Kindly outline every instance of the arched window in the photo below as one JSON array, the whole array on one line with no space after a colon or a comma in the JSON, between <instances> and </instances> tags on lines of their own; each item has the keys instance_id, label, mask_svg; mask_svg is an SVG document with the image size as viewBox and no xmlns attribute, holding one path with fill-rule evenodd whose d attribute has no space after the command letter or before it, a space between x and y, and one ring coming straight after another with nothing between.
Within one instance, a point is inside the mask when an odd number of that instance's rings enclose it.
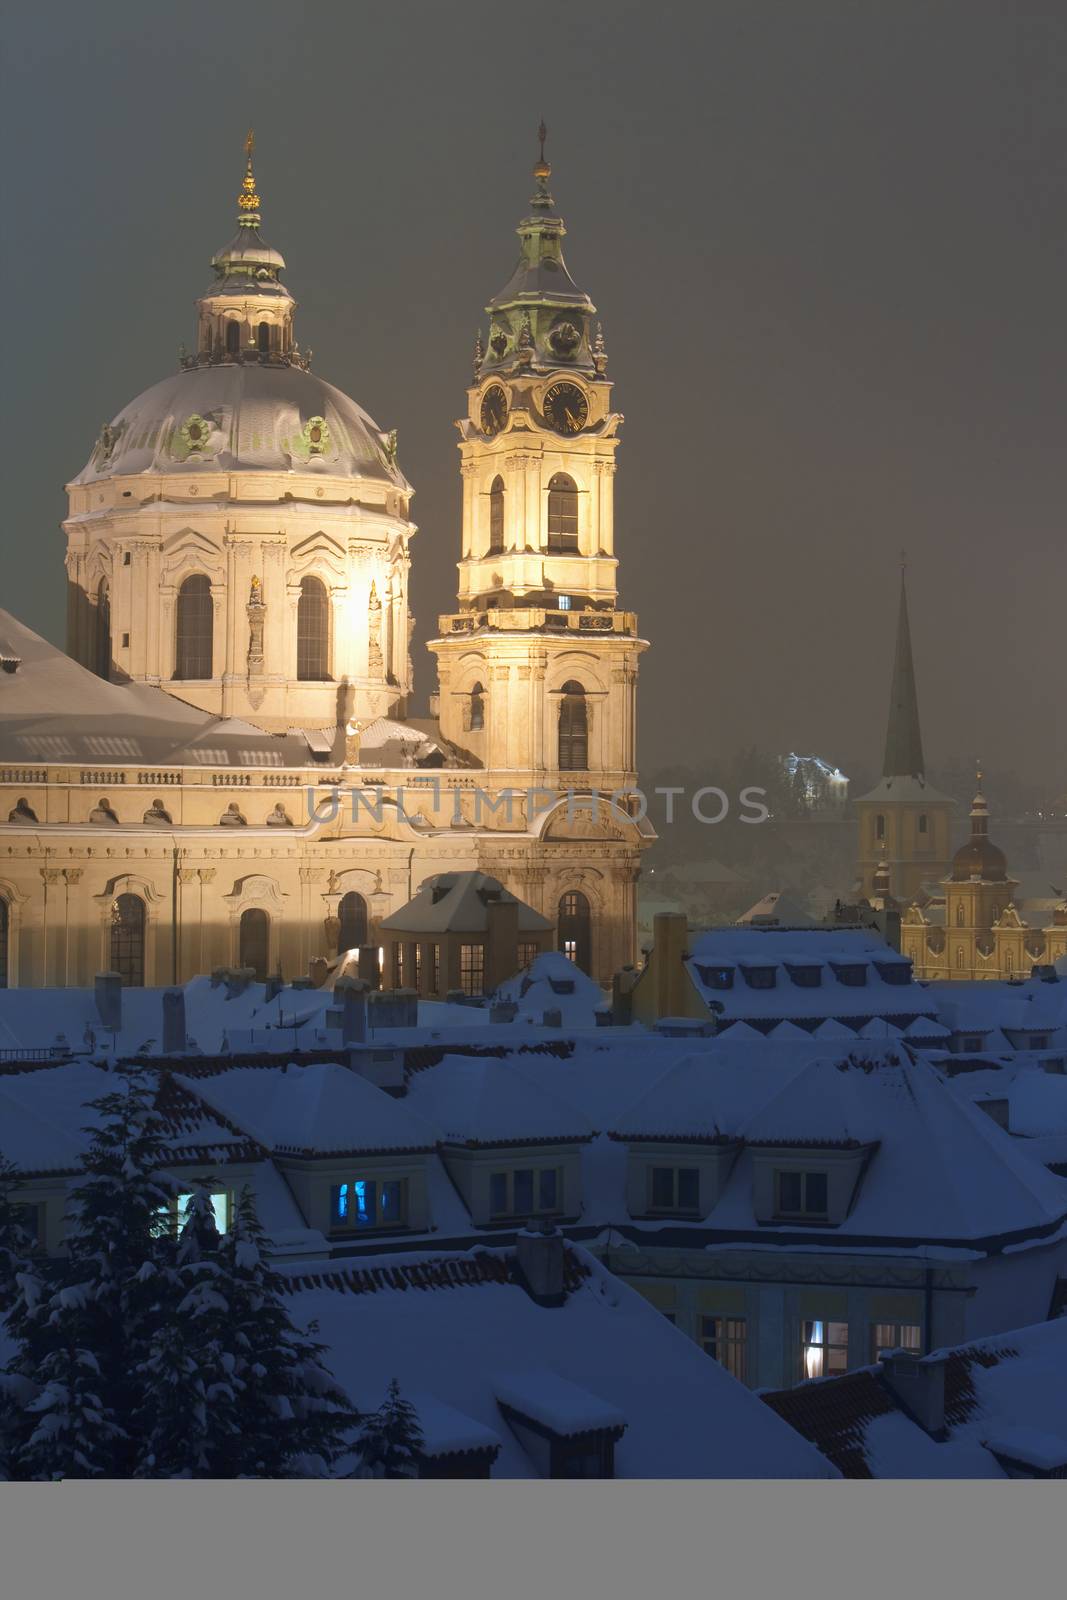
<instances>
[{"instance_id":1,"label":"arched window","mask_svg":"<svg viewBox=\"0 0 1067 1600\"><path fill-rule=\"evenodd\" d=\"M269 955L270 918L266 911L258 908L251 908L242 913L239 926L239 966L253 969L257 981L265 981L268 975Z\"/></svg>"},{"instance_id":2,"label":"arched window","mask_svg":"<svg viewBox=\"0 0 1067 1600\"><path fill-rule=\"evenodd\" d=\"M504 524L505 490L502 478L498 475L493 481L489 495L489 554L501 553L504 548Z\"/></svg>"},{"instance_id":3,"label":"arched window","mask_svg":"<svg viewBox=\"0 0 1067 1600\"><path fill-rule=\"evenodd\" d=\"M124 987L143 987L145 979L145 945L146 909L144 900L135 893L123 893L113 901L111 913L110 944L110 969L119 974Z\"/></svg>"},{"instance_id":4,"label":"arched window","mask_svg":"<svg viewBox=\"0 0 1067 1600\"><path fill-rule=\"evenodd\" d=\"M470 731L479 731L484 729L485 721L485 707L484 688L480 682L476 682L470 692Z\"/></svg>"},{"instance_id":5,"label":"arched window","mask_svg":"<svg viewBox=\"0 0 1067 1600\"><path fill-rule=\"evenodd\" d=\"M271 344L271 331L269 323L265 321L261 321L258 326L257 331L257 342L259 352L264 354L269 352Z\"/></svg>"},{"instance_id":6,"label":"arched window","mask_svg":"<svg viewBox=\"0 0 1067 1600\"><path fill-rule=\"evenodd\" d=\"M8 902L0 896L0 990L8 987L8 959L10 920L10 915Z\"/></svg>"},{"instance_id":7,"label":"arched window","mask_svg":"<svg viewBox=\"0 0 1067 1600\"><path fill-rule=\"evenodd\" d=\"M589 973L591 964L591 917L589 901L582 891L569 891L561 896L558 907L557 928L557 948L584 972Z\"/></svg>"},{"instance_id":8,"label":"arched window","mask_svg":"<svg viewBox=\"0 0 1067 1600\"><path fill-rule=\"evenodd\" d=\"M93 669L97 675L106 680L110 677L111 650L111 626L109 586L107 578L101 578L97 591Z\"/></svg>"},{"instance_id":9,"label":"arched window","mask_svg":"<svg viewBox=\"0 0 1067 1600\"><path fill-rule=\"evenodd\" d=\"M567 474L559 473L550 478L548 494L548 551L560 553L578 553L578 491L574 480Z\"/></svg>"},{"instance_id":10,"label":"arched window","mask_svg":"<svg viewBox=\"0 0 1067 1600\"><path fill-rule=\"evenodd\" d=\"M918 822L918 830L919 834L924 835L928 832L928 815L924 813L919 815Z\"/></svg>"},{"instance_id":11,"label":"arched window","mask_svg":"<svg viewBox=\"0 0 1067 1600\"><path fill-rule=\"evenodd\" d=\"M885 839L886 826L885 821L885 816L879 813L876 817L876 839L880 841Z\"/></svg>"},{"instance_id":12,"label":"arched window","mask_svg":"<svg viewBox=\"0 0 1067 1600\"><path fill-rule=\"evenodd\" d=\"M958 900L956 910L956 926L962 928L964 925L965 913L964 902Z\"/></svg>"},{"instance_id":13,"label":"arched window","mask_svg":"<svg viewBox=\"0 0 1067 1600\"><path fill-rule=\"evenodd\" d=\"M963 946L958 946L956 953L956 966L958 970L963 970L965 963L965 954Z\"/></svg>"},{"instance_id":14,"label":"arched window","mask_svg":"<svg viewBox=\"0 0 1067 1600\"><path fill-rule=\"evenodd\" d=\"M213 606L210 580L206 575L196 574L185 579L179 590L177 602L175 669L174 677L178 680L204 680L212 678L213 658Z\"/></svg>"},{"instance_id":15,"label":"arched window","mask_svg":"<svg viewBox=\"0 0 1067 1600\"><path fill-rule=\"evenodd\" d=\"M305 577L301 583L297 612L297 678L301 681L323 681L329 678L329 629L327 592L324 584L317 577Z\"/></svg>"},{"instance_id":16,"label":"arched window","mask_svg":"<svg viewBox=\"0 0 1067 1600\"><path fill-rule=\"evenodd\" d=\"M240 324L234 320L229 320L226 325L226 352L231 355L235 355L239 352L240 340Z\"/></svg>"},{"instance_id":17,"label":"arched window","mask_svg":"<svg viewBox=\"0 0 1067 1600\"><path fill-rule=\"evenodd\" d=\"M338 954L366 945L368 941L368 912L366 900L359 892L350 891L341 898L338 908L339 926L338 941Z\"/></svg>"},{"instance_id":18,"label":"arched window","mask_svg":"<svg viewBox=\"0 0 1067 1600\"><path fill-rule=\"evenodd\" d=\"M564 771L586 770L588 766L588 716L585 690L580 683L572 680L563 684L559 712L559 770Z\"/></svg>"}]
</instances>

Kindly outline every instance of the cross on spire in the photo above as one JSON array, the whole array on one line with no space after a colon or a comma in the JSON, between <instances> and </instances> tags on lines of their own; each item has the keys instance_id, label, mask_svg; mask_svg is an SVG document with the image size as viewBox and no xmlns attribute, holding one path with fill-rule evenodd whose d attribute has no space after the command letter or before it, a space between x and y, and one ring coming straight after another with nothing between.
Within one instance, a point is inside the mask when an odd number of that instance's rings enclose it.
<instances>
[{"instance_id":1,"label":"cross on spire","mask_svg":"<svg viewBox=\"0 0 1067 1600\"><path fill-rule=\"evenodd\" d=\"M260 198L257 192L253 170L254 130L250 127L245 140L246 166L245 174L237 201L239 212L239 222L254 225L258 222Z\"/></svg>"}]
</instances>

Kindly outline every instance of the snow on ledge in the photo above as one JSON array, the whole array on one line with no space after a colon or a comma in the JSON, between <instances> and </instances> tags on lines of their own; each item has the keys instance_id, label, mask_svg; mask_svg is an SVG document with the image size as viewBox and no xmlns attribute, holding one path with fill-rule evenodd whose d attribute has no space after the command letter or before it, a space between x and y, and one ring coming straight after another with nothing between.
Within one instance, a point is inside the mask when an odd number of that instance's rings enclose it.
<instances>
[{"instance_id":1,"label":"snow on ledge","mask_svg":"<svg viewBox=\"0 0 1067 1600\"><path fill-rule=\"evenodd\" d=\"M587 1390L551 1372L543 1371L538 1373L513 1375L495 1380L493 1387L497 1401L562 1438L593 1431L625 1429L627 1421L623 1414Z\"/></svg>"}]
</instances>

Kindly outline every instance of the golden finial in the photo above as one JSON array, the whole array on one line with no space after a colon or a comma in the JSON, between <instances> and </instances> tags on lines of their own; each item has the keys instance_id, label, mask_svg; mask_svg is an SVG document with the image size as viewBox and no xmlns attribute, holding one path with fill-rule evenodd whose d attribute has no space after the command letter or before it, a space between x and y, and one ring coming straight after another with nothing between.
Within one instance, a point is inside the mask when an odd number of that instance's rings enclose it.
<instances>
[{"instance_id":1,"label":"golden finial","mask_svg":"<svg viewBox=\"0 0 1067 1600\"><path fill-rule=\"evenodd\" d=\"M250 128L245 141L246 161L246 170L237 202L241 213L259 212L260 198L257 193L253 171L254 130Z\"/></svg>"},{"instance_id":2,"label":"golden finial","mask_svg":"<svg viewBox=\"0 0 1067 1600\"><path fill-rule=\"evenodd\" d=\"M533 175L539 179L547 179L551 174L551 167L545 157L544 148L547 135L547 129L543 119L539 122L538 135L540 150L539 158L533 169Z\"/></svg>"}]
</instances>

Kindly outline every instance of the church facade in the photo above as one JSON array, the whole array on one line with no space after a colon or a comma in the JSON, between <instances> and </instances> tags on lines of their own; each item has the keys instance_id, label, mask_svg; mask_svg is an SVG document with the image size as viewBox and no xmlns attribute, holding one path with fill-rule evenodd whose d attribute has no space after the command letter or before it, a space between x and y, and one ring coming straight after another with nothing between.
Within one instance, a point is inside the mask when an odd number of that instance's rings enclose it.
<instances>
[{"instance_id":1,"label":"church facade","mask_svg":"<svg viewBox=\"0 0 1067 1600\"><path fill-rule=\"evenodd\" d=\"M569 278L543 154L512 280L492 302L459 432L463 495L458 598L430 643L440 677L430 720L411 717L411 488L398 465L396 439L339 389L317 377L299 346L282 256L264 241L250 147L234 237L213 259L213 283L197 302L197 347L102 429L86 465L67 487L68 654L64 655L0 612L0 985L86 984L100 970L118 970L129 985L173 983L226 964L297 976L314 960L377 942L377 927L437 872L486 872L553 923L557 944L601 982L633 957L640 855L652 836L635 798L635 699L641 641L635 615L617 607L612 494L618 426L594 304ZM438 992L462 985L442 967Z\"/></svg>"}]
</instances>

